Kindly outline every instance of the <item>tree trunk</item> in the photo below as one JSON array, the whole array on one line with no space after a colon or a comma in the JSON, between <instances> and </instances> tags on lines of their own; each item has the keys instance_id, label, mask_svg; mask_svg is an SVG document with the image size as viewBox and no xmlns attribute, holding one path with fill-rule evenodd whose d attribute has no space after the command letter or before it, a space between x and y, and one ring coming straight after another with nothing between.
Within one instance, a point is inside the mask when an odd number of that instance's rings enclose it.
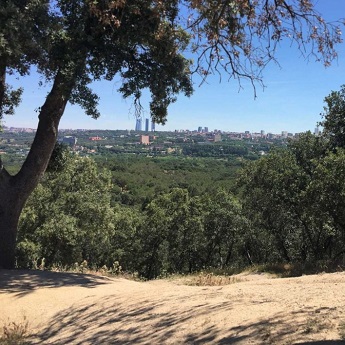
<instances>
[{"instance_id":1,"label":"tree trunk","mask_svg":"<svg viewBox=\"0 0 345 345\"><path fill-rule=\"evenodd\" d=\"M19 199L15 195L12 185L13 177L10 176L5 169L1 166L0 175L0 268L13 268L15 263L14 250L15 252L16 235L18 222L22 206Z\"/></svg>"},{"instance_id":2,"label":"tree trunk","mask_svg":"<svg viewBox=\"0 0 345 345\"><path fill-rule=\"evenodd\" d=\"M6 62L5 58L0 58L0 120L2 119L3 113L3 106L5 98L5 94L6 78Z\"/></svg>"},{"instance_id":3,"label":"tree trunk","mask_svg":"<svg viewBox=\"0 0 345 345\"><path fill-rule=\"evenodd\" d=\"M34 141L32 145L29 153L20 171L14 176L10 176L0 161L0 268L13 268L15 263L15 247L19 217L27 199L37 185L48 164L57 139L59 121L64 112L65 107L73 87L73 80L66 80L62 74L58 73L54 81L52 89L48 95L39 115L39 122Z\"/></svg>"}]
</instances>

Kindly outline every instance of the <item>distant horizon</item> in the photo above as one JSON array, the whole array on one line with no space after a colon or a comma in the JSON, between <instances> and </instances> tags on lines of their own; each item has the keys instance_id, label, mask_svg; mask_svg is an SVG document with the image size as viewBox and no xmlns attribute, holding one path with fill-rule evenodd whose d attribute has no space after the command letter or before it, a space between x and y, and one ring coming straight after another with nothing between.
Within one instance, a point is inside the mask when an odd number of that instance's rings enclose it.
<instances>
[{"instance_id":1,"label":"distant horizon","mask_svg":"<svg viewBox=\"0 0 345 345\"><path fill-rule=\"evenodd\" d=\"M160 132L183 133L187 132L206 133L212 133L216 131L220 131L222 133L234 133L245 134L247 131L251 134L258 134L264 131L264 134L271 134L280 135L284 133L293 134L293 135L310 131L311 133L315 133L315 129L320 127L315 126L314 130L309 130L298 132L291 132L283 130L276 132L267 131L264 129L253 131L248 130L242 131L234 131L218 129L211 130L210 128L207 132L205 131L198 131L198 129L186 129L164 130L156 130L154 131L150 130L146 131L144 130L126 129L122 129L118 128L118 129L84 128L59 128L59 131L127 131L140 132L151 133ZM37 128L31 127L27 127L9 126L3 125L3 129L14 129L29 130L36 131Z\"/></svg>"}]
</instances>

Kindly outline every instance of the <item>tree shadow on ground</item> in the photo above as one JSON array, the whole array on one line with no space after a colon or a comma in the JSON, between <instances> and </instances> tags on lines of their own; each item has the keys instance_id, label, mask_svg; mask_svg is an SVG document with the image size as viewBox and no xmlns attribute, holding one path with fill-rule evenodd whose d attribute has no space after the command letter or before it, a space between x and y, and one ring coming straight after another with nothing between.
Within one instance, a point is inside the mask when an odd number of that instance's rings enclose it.
<instances>
[{"instance_id":1,"label":"tree shadow on ground","mask_svg":"<svg viewBox=\"0 0 345 345\"><path fill-rule=\"evenodd\" d=\"M19 296L25 295L35 290L35 289L44 287L49 288L68 286L78 286L88 288L93 288L102 284L104 284L113 281L106 277L87 274L75 273L67 273L33 270L4 270L0 269L0 292L4 292L15 293Z\"/></svg>"},{"instance_id":2,"label":"tree shadow on ground","mask_svg":"<svg viewBox=\"0 0 345 345\"><path fill-rule=\"evenodd\" d=\"M69 308L56 314L47 327L30 339L32 344L52 344L56 345L71 344L187 344L191 345L212 344L224 345L233 344L275 344L334 345L345 344L341 341L321 341L312 339L322 339L321 329L322 321L318 321L320 328L310 329L310 316L314 312L310 309L297 312L293 314L273 314L268 318L259 318L257 322L244 322L240 325L229 326L225 316L230 316L234 311L232 302L207 303L195 304L189 308L176 304L171 308L173 296L158 300L129 301L116 295L111 295L104 299L75 308ZM224 312L225 319L221 322L213 320L213 313L219 313Z\"/></svg>"},{"instance_id":3,"label":"tree shadow on ground","mask_svg":"<svg viewBox=\"0 0 345 345\"><path fill-rule=\"evenodd\" d=\"M300 343L296 343L299 345L344 345L345 343L345 341L343 340L322 340L320 341L311 341Z\"/></svg>"},{"instance_id":4,"label":"tree shadow on ground","mask_svg":"<svg viewBox=\"0 0 345 345\"><path fill-rule=\"evenodd\" d=\"M53 344L57 345L74 344L185 344L193 345L210 344L226 345L231 344L270 344L339 345L345 343L340 340L327 341L327 332L332 326L333 334L337 325L331 322L340 318L340 312L335 308L305 306L301 309L279 313L273 310L269 317L253 319L250 313L251 308L257 308L259 304L270 303L270 300L248 300L244 298L226 299L220 297L221 292L212 288L196 289L189 288L182 296L174 292L174 285L161 295L150 295L148 291L154 291L141 286L134 291L118 293L111 289L109 295L94 298L90 296L59 312L39 326L29 340L30 344ZM103 284L113 283L114 279L91 275L36 271L0 270L0 290L22 296L42 287L49 288L71 286L93 288ZM249 308L248 318L238 322L232 317L238 309Z\"/></svg>"}]
</instances>

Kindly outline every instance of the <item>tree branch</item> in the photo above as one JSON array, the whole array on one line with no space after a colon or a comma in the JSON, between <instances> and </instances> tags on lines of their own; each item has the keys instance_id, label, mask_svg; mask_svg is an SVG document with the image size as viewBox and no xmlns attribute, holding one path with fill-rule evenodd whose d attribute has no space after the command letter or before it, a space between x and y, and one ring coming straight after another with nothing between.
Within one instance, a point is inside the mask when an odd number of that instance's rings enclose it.
<instances>
[{"instance_id":1,"label":"tree branch","mask_svg":"<svg viewBox=\"0 0 345 345\"><path fill-rule=\"evenodd\" d=\"M17 188L17 192L25 201L28 196L36 186L45 171L48 164L57 139L59 122L64 112L65 107L68 101L75 82L72 77L67 80L63 73L59 71L56 75L52 89L48 95L45 102L40 111L39 118L39 122L34 141L33 142L29 153L21 169L16 176L14 176Z\"/></svg>"},{"instance_id":2,"label":"tree branch","mask_svg":"<svg viewBox=\"0 0 345 345\"><path fill-rule=\"evenodd\" d=\"M6 84L6 61L4 58L0 58L0 119L2 118L3 112L3 108L5 96Z\"/></svg>"}]
</instances>

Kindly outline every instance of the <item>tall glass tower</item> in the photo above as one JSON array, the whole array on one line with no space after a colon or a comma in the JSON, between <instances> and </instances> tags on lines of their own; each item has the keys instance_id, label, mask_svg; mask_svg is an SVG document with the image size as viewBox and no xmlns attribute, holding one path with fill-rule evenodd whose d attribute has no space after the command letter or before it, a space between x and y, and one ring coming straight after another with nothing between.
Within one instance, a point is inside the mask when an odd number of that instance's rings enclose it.
<instances>
[{"instance_id":1,"label":"tall glass tower","mask_svg":"<svg viewBox=\"0 0 345 345\"><path fill-rule=\"evenodd\" d=\"M136 120L135 131L141 131L142 129L142 120L141 118L137 118Z\"/></svg>"}]
</instances>

